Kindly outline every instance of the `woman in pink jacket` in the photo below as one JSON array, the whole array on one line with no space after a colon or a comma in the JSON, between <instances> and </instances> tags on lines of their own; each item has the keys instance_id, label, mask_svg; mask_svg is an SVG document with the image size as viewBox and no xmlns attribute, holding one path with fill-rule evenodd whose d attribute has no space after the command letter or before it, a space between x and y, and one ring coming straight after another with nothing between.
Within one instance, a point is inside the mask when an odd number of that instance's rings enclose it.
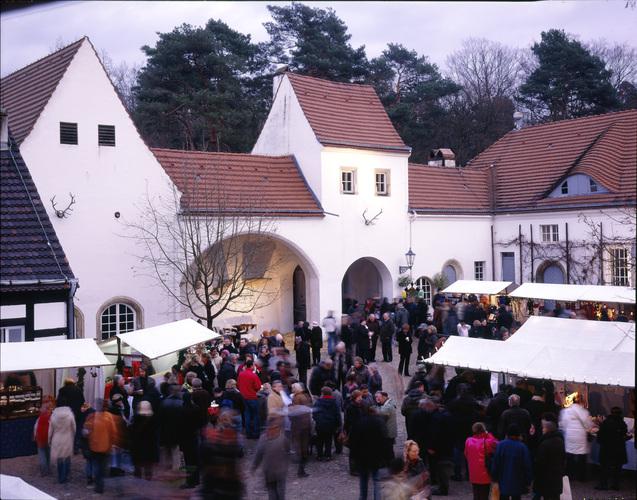
<instances>
[{"instance_id":1,"label":"woman in pink jacket","mask_svg":"<svg viewBox=\"0 0 637 500\"><path fill-rule=\"evenodd\" d=\"M491 480L490 473L486 464L486 457L493 454L497 445L497 441L492 434L487 432L484 424L480 422L475 422L472 427L473 436L466 439L464 453L468 463L469 473L469 479L472 484L474 500L488 500Z\"/></svg>"}]
</instances>

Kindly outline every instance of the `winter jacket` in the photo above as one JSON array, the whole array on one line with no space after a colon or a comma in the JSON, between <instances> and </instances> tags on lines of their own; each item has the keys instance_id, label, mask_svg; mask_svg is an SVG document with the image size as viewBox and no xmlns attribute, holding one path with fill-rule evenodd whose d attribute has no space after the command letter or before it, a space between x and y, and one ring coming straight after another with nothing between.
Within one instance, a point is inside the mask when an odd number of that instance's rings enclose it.
<instances>
[{"instance_id":1,"label":"winter jacket","mask_svg":"<svg viewBox=\"0 0 637 500\"><path fill-rule=\"evenodd\" d=\"M493 481L498 482L500 489L500 495L505 496L520 495L524 493L532 481L532 466L530 454L525 444L520 441L507 438L499 443L493 456L493 461L491 470L491 474Z\"/></svg>"},{"instance_id":2,"label":"winter jacket","mask_svg":"<svg viewBox=\"0 0 637 500\"><path fill-rule=\"evenodd\" d=\"M622 417L613 415L609 415L602 423L597 434L597 439L600 446L600 451L599 460L601 465L623 465L628 461L625 443L628 438L627 433L627 426Z\"/></svg>"},{"instance_id":3,"label":"winter jacket","mask_svg":"<svg viewBox=\"0 0 637 500\"><path fill-rule=\"evenodd\" d=\"M310 346L307 341L302 340L296 347L296 356L297 368L306 370L310 368L312 364Z\"/></svg>"},{"instance_id":4,"label":"winter jacket","mask_svg":"<svg viewBox=\"0 0 637 500\"><path fill-rule=\"evenodd\" d=\"M283 399L281 394L276 392L277 391L272 390L267 399L267 412L268 416L275 415L280 415L284 412L285 406Z\"/></svg>"},{"instance_id":5,"label":"winter jacket","mask_svg":"<svg viewBox=\"0 0 637 500\"><path fill-rule=\"evenodd\" d=\"M411 417L413 413L418 409L420 400L424 398L425 394L421 391L417 389L413 389L406 395L402 402L401 409L401 413L405 418L407 434L408 438L411 439L413 434L411 427Z\"/></svg>"},{"instance_id":6,"label":"winter jacket","mask_svg":"<svg viewBox=\"0 0 637 500\"><path fill-rule=\"evenodd\" d=\"M397 408L395 403L390 397L383 405L379 406L377 410L379 415L383 418L384 423L386 432L385 437L391 439L395 439L397 436L397 420L396 416Z\"/></svg>"},{"instance_id":7,"label":"winter jacket","mask_svg":"<svg viewBox=\"0 0 637 500\"><path fill-rule=\"evenodd\" d=\"M336 400L330 396L322 396L321 398L316 400L314 404L313 418L316 426L316 431L322 433L335 433L337 429L341 427L341 413L337 406Z\"/></svg>"},{"instance_id":8,"label":"winter jacket","mask_svg":"<svg viewBox=\"0 0 637 500\"><path fill-rule=\"evenodd\" d=\"M464 454L467 460L469 472L469 479L472 484L490 484L491 480L491 476L486 466L486 456L494 454L497 445L497 441L493 435L489 433L484 433L480 435L475 435L467 438L465 443Z\"/></svg>"},{"instance_id":9,"label":"winter jacket","mask_svg":"<svg viewBox=\"0 0 637 500\"><path fill-rule=\"evenodd\" d=\"M331 380L336 383L333 368L328 370L322 362L321 364L313 369L310 376L309 385L309 389L311 394L316 396L320 396L321 390L325 385L326 382Z\"/></svg>"},{"instance_id":10,"label":"winter jacket","mask_svg":"<svg viewBox=\"0 0 637 500\"><path fill-rule=\"evenodd\" d=\"M47 411L40 414L34 426L34 440L38 448L48 448L48 437L49 425L51 416L51 412Z\"/></svg>"},{"instance_id":11,"label":"winter jacket","mask_svg":"<svg viewBox=\"0 0 637 500\"><path fill-rule=\"evenodd\" d=\"M500 417L498 428L498 436L502 439L506 436L507 430L510 425L515 424L518 426L522 434L523 439L526 441L528 440L531 424L532 424L530 415L528 411L519 407L513 407L504 411Z\"/></svg>"},{"instance_id":12,"label":"winter jacket","mask_svg":"<svg viewBox=\"0 0 637 500\"><path fill-rule=\"evenodd\" d=\"M588 431L592 428L592 423L589 412L580 405L575 403L561 411L559 417L559 428L564 432L566 453L580 455L586 455L589 451L589 444L587 440Z\"/></svg>"},{"instance_id":13,"label":"winter jacket","mask_svg":"<svg viewBox=\"0 0 637 500\"><path fill-rule=\"evenodd\" d=\"M372 338L378 339L378 338L380 334L380 324L378 320L373 320L375 321L368 321L367 324L368 330L372 332Z\"/></svg>"},{"instance_id":14,"label":"winter jacket","mask_svg":"<svg viewBox=\"0 0 637 500\"><path fill-rule=\"evenodd\" d=\"M358 468L364 471L371 471L379 469L382 465L385 447L382 439L383 433L383 423L379 416L366 414L362 416L355 427L353 428L349 439L350 451L350 455L355 461Z\"/></svg>"},{"instance_id":15,"label":"winter jacket","mask_svg":"<svg viewBox=\"0 0 637 500\"><path fill-rule=\"evenodd\" d=\"M237 374L236 376L236 371L235 366L231 363L226 361L222 363L218 372L217 377L218 385L221 389L225 389L226 383L228 380L232 379L236 380Z\"/></svg>"},{"instance_id":16,"label":"winter jacket","mask_svg":"<svg viewBox=\"0 0 637 500\"><path fill-rule=\"evenodd\" d=\"M170 447L177 446L179 442L179 429L184 412L183 407L183 400L177 396L170 396L161 402L160 418L160 443L164 446Z\"/></svg>"},{"instance_id":17,"label":"winter jacket","mask_svg":"<svg viewBox=\"0 0 637 500\"><path fill-rule=\"evenodd\" d=\"M565 474L565 468L566 458L564 440L561 434L557 430L541 436L535 455L534 482L533 488L535 492L548 497L558 497L562 492L562 486L563 482L562 478Z\"/></svg>"},{"instance_id":18,"label":"winter jacket","mask_svg":"<svg viewBox=\"0 0 637 500\"><path fill-rule=\"evenodd\" d=\"M390 342L393 338L396 332L396 327L393 321L390 319L381 323L380 330L380 336L381 342Z\"/></svg>"},{"instance_id":19,"label":"winter jacket","mask_svg":"<svg viewBox=\"0 0 637 500\"><path fill-rule=\"evenodd\" d=\"M312 328L310 336L310 343L313 349L319 349L323 347L323 332L321 327L317 326Z\"/></svg>"},{"instance_id":20,"label":"winter jacket","mask_svg":"<svg viewBox=\"0 0 637 500\"><path fill-rule=\"evenodd\" d=\"M370 374L368 385L369 390L370 394L374 394L378 391L382 391L382 378L379 372L377 370L375 374Z\"/></svg>"},{"instance_id":21,"label":"winter jacket","mask_svg":"<svg viewBox=\"0 0 637 500\"><path fill-rule=\"evenodd\" d=\"M144 416L136 415L133 420L130 430L131 442L131 454L134 465L140 465L154 463L158 462L159 458L158 442L157 437L157 424L155 416Z\"/></svg>"},{"instance_id":22,"label":"winter jacket","mask_svg":"<svg viewBox=\"0 0 637 500\"><path fill-rule=\"evenodd\" d=\"M88 437L88 447L91 452L104 454L109 453L117 437L116 434L118 430L115 422L115 418L112 413L104 411L90 413L86 419L84 430Z\"/></svg>"},{"instance_id":23,"label":"winter jacket","mask_svg":"<svg viewBox=\"0 0 637 500\"><path fill-rule=\"evenodd\" d=\"M70 407L77 421L80 415L82 405L85 401L82 390L75 384L67 384L58 390L57 407L66 405Z\"/></svg>"},{"instance_id":24,"label":"winter jacket","mask_svg":"<svg viewBox=\"0 0 637 500\"><path fill-rule=\"evenodd\" d=\"M245 400L257 400L257 394L261 387L261 382L257 375L252 370L246 369L241 372L238 377L237 384L239 391Z\"/></svg>"},{"instance_id":25,"label":"winter jacket","mask_svg":"<svg viewBox=\"0 0 637 500\"><path fill-rule=\"evenodd\" d=\"M296 393L292 399L292 404L289 408L289 413L291 424L291 434L296 437L305 433L310 433L312 424L312 401L311 396L306 393Z\"/></svg>"},{"instance_id":26,"label":"winter jacket","mask_svg":"<svg viewBox=\"0 0 637 500\"><path fill-rule=\"evenodd\" d=\"M405 332L403 330L399 330L397 334L396 333L396 338L398 342L398 351L400 355L408 355L412 353L412 342L413 340L411 331Z\"/></svg>"},{"instance_id":27,"label":"winter jacket","mask_svg":"<svg viewBox=\"0 0 637 500\"><path fill-rule=\"evenodd\" d=\"M394 319L397 329L401 328L403 324L409 323L409 314L407 310L402 306L398 306L395 313Z\"/></svg>"},{"instance_id":28,"label":"winter jacket","mask_svg":"<svg viewBox=\"0 0 637 500\"><path fill-rule=\"evenodd\" d=\"M367 367L364 365L359 368L352 366L349 371L347 375L354 375L356 383L359 387L364 384L369 386L370 380L370 373Z\"/></svg>"},{"instance_id":29,"label":"winter jacket","mask_svg":"<svg viewBox=\"0 0 637 500\"><path fill-rule=\"evenodd\" d=\"M263 463L263 472L266 483L273 483L286 480L289 458L289 443L282 429L277 437L270 437L267 430L261 434L255 452L252 466L253 470Z\"/></svg>"},{"instance_id":30,"label":"winter jacket","mask_svg":"<svg viewBox=\"0 0 637 500\"><path fill-rule=\"evenodd\" d=\"M73 454L74 443L76 428L75 418L70 407L66 406L56 407L51 416L49 426L48 440L50 448L51 460L70 458Z\"/></svg>"},{"instance_id":31,"label":"winter jacket","mask_svg":"<svg viewBox=\"0 0 637 500\"><path fill-rule=\"evenodd\" d=\"M454 426L455 436L455 444L461 450L464 446L467 438L471 436L472 432L472 426L479 418L479 413L480 407L476 400L469 395L460 395L447 404L447 409L451 415Z\"/></svg>"}]
</instances>

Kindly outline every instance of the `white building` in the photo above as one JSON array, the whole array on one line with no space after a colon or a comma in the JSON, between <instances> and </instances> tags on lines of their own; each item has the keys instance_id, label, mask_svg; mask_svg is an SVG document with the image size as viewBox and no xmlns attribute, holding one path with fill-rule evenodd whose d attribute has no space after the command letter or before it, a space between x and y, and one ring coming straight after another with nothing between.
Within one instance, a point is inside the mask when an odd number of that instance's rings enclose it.
<instances>
[{"instance_id":1,"label":"white building","mask_svg":"<svg viewBox=\"0 0 637 500\"><path fill-rule=\"evenodd\" d=\"M635 208L637 110L536 126L509 133L464 167L457 167L450 150L433 151L431 165L409 164L410 148L400 139L371 86L333 82L286 73L275 76L272 109L251 154L205 153L146 148L119 100L88 40L84 39L2 80L2 102L9 112L11 126L43 198L64 204L70 191L77 199L70 217L59 219L48 206L55 228L82 284L76 296L85 336L110 336L113 332L161 323L181 314L141 266L135 241L122 237L124 220L134 220L145 194L169 198L173 184L184 194L182 209L204 213L213 194L197 198L189 190L195 178L219 179L232 210L246 211L275 220L275 229L263 238L268 258L280 263L266 286L278 291L277 300L250 314L259 327L289 331L295 319L319 320L330 310L341 313L343 298L396 297L401 293L397 282L409 248L416 254L411 276L431 300L433 277L440 272L451 279L495 279L634 284L634 226L618 223L625 210ZM590 232L602 222L602 236Z\"/></svg>"}]
</instances>

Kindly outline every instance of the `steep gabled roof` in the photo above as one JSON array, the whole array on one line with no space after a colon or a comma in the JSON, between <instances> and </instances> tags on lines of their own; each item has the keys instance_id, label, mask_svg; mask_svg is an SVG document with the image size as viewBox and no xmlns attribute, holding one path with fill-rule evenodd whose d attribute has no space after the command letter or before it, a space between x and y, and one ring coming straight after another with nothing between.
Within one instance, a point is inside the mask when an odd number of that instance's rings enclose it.
<instances>
[{"instance_id":1,"label":"steep gabled roof","mask_svg":"<svg viewBox=\"0 0 637 500\"><path fill-rule=\"evenodd\" d=\"M0 80L0 99L1 107L9 110L9 127L17 144L21 144L24 139L28 136L40 115L66 71L70 63L85 39L85 37L5 77Z\"/></svg>"},{"instance_id":2,"label":"steep gabled roof","mask_svg":"<svg viewBox=\"0 0 637 500\"><path fill-rule=\"evenodd\" d=\"M0 151L0 205L1 209L0 226L0 279L3 283L1 287L3 291L33 289L56 289L68 286L65 282L75 278L28 169L22 158L15 142L11 140L10 149ZM61 283L54 284L24 285L24 281L57 280ZM9 285L8 281L15 282Z\"/></svg>"},{"instance_id":3,"label":"steep gabled roof","mask_svg":"<svg viewBox=\"0 0 637 500\"><path fill-rule=\"evenodd\" d=\"M335 82L291 73L286 73L303 111L318 141L325 146L350 147L385 151L410 152L410 148L406 146L396 131L373 87L368 85Z\"/></svg>"},{"instance_id":4,"label":"steep gabled roof","mask_svg":"<svg viewBox=\"0 0 637 500\"><path fill-rule=\"evenodd\" d=\"M187 211L242 213L276 217L303 216L323 216L323 210L314 194L306 182L293 156L271 156L246 154L203 152L153 148L152 152L182 194L181 204L183 209Z\"/></svg>"},{"instance_id":5,"label":"steep gabled roof","mask_svg":"<svg viewBox=\"0 0 637 500\"><path fill-rule=\"evenodd\" d=\"M481 168L473 169L427 165L410 163L408 169L409 195L409 211L414 210L418 212L471 213L484 213L490 211L489 169Z\"/></svg>"},{"instance_id":6,"label":"steep gabled roof","mask_svg":"<svg viewBox=\"0 0 637 500\"><path fill-rule=\"evenodd\" d=\"M634 202L636 198L635 185L637 178L637 109L544 124L511 131L467 164L466 170L492 168L494 181L494 199L496 211L572 206L583 207ZM609 193L602 193L554 198L547 198L548 194L567 177L574 174L586 174L607 189Z\"/></svg>"}]
</instances>

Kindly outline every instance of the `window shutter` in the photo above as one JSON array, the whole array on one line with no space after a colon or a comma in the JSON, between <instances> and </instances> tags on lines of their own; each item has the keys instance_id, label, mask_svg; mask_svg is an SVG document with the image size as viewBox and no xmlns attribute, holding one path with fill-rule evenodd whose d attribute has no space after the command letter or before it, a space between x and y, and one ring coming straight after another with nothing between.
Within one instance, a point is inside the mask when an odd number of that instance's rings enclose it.
<instances>
[{"instance_id":1,"label":"window shutter","mask_svg":"<svg viewBox=\"0 0 637 500\"><path fill-rule=\"evenodd\" d=\"M98 144L101 146L115 146L115 126L111 125L98 125Z\"/></svg>"},{"instance_id":2,"label":"window shutter","mask_svg":"<svg viewBox=\"0 0 637 500\"><path fill-rule=\"evenodd\" d=\"M77 123L64 122L60 122L60 144L78 145L78 128Z\"/></svg>"}]
</instances>

